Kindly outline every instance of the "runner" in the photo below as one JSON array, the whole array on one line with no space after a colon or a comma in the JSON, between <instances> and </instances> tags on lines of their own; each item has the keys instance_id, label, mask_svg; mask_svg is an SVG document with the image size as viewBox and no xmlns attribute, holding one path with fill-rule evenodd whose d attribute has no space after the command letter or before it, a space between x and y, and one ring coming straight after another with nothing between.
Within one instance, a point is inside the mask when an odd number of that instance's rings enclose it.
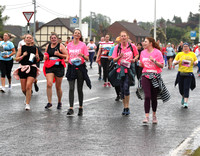
<instances>
[{"instance_id":1,"label":"runner","mask_svg":"<svg viewBox=\"0 0 200 156\"><path fill-rule=\"evenodd\" d=\"M101 44L105 41L105 38L103 37L101 37L101 39L97 46L96 52L96 56L95 56L96 58ZM102 76L101 75L102 71L102 67L101 64L98 63L98 72L99 76L98 80L102 80ZM96 59L95 58L95 60L96 60Z\"/></svg>"},{"instance_id":2,"label":"runner","mask_svg":"<svg viewBox=\"0 0 200 156\"><path fill-rule=\"evenodd\" d=\"M91 38L90 43L87 44L87 46L89 53L90 69L91 67L92 69L92 65L94 58L95 51L97 47L96 46L93 40Z\"/></svg>"},{"instance_id":3,"label":"runner","mask_svg":"<svg viewBox=\"0 0 200 156\"><path fill-rule=\"evenodd\" d=\"M96 61L99 65L100 63L103 68L103 75L104 83L103 87L111 87L111 85L108 81L109 66L110 60L108 59L108 55L110 50L114 45L115 44L111 41L109 41L110 37L111 36L107 35L105 37L105 42L101 43L100 46L97 56Z\"/></svg>"},{"instance_id":4,"label":"runner","mask_svg":"<svg viewBox=\"0 0 200 156\"><path fill-rule=\"evenodd\" d=\"M128 42L128 38L129 38L128 34L126 31L122 31L120 34L120 44L118 44L115 48L113 53L112 56L114 62L117 62L118 66L115 68L117 68L116 72L118 73L118 77L122 80L120 80L120 84L121 96L123 100L124 109L123 110L122 115L128 115L130 114L129 103L130 96L130 92L129 88L135 84L135 78L134 80L135 74L135 62L138 57L139 57L137 49L135 45Z\"/></svg>"},{"instance_id":5,"label":"runner","mask_svg":"<svg viewBox=\"0 0 200 156\"><path fill-rule=\"evenodd\" d=\"M6 92L5 85L5 77L6 75L8 80L9 86L8 88L10 89L12 88L11 83L12 78L11 77L11 72L13 65L13 58L12 56L16 53L15 51L14 44L10 41L9 40L11 36L7 33L4 33L3 37L3 41L0 41L0 46L2 47L0 51L0 62L1 78L1 83L2 87L0 88L1 92L5 93Z\"/></svg>"},{"instance_id":6,"label":"runner","mask_svg":"<svg viewBox=\"0 0 200 156\"><path fill-rule=\"evenodd\" d=\"M74 108L74 97L75 83L76 78L77 80L77 89L78 93L79 107L78 116L82 116L83 114L83 88L84 80L85 80L87 85L91 90L91 83L88 75L87 72L85 61L85 60L88 61L88 57L89 55L87 47L83 41L81 32L79 29L75 29L73 33L73 40L67 46L68 58L67 56L66 62L68 63L68 67L66 75L67 79L69 83L69 102L70 106L68 110L67 115L73 115L74 113L73 106Z\"/></svg>"},{"instance_id":7,"label":"runner","mask_svg":"<svg viewBox=\"0 0 200 156\"><path fill-rule=\"evenodd\" d=\"M67 57L67 53L66 49L64 45L60 43L58 43L58 36L56 33L52 33L50 37L50 44L47 45L45 50L44 57L45 62L44 63L43 70L45 77L46 75L47 83L47 94L48 102L45 108L48 109L52 107L52 90L53 82L55 82L56 91L58 100L57 109L61 109L62 105L61 101L62 97L62 90L61 86L64 74L64 69L66 66L64 59Z\"/></svg>"},{"instance_id":8,"label":"runner","mask_svg":"<svg viewBox=\"0 0 200 156\"><path fill-rule=\"evenodd\" d=\"M199 77L200 77L200 43L198 43L198 47L195 51L196 57L197 55L198 63L198 68L197 72Z\"/></svg>"},{"instance_id":9,"label":"runner","mask_svg":"<svg viewBox=\"0 0 200 156\"><path fill-rule=\"evenodd\" d=\"M162 81L161 74L164 63L163 56L160 50L160 48L153 38L149 37L147 37L144 42L142 46L146 49L141 52L140 61L140 66L143 67L141 84L144 91L145 100L144 103L145 114L145 118L142 123L148 123L149 119L150 105L152 105L153 115L153 121L152 119L153 124L157 124L156 110L157 112L157 98L158 94L161 90L164 95L162 99L164 102L168 101L170 97L168 92L165 87L163 82ZM159 86L163 86L163 88L159 88Z\"/></svg>"},{"instance_id":10,"label":"runner","mask_svg":"<svg viewBox=\"0 0 200 156\"><path fill-rule=\"evenodd\" d=\"M167 57L168 65L168 69L171 70L172 68L172 63L175 56L175 52L171 45L171 43L168 43L166 50L167 52Z\"/></svg>"},{"instance_id":11,"label":"runner","mask_svg":"<svg viewBox=\"0 0 200 156\"><path fill-rule=\"evenodd\" d=\"M137 58L135 67L136 71L137 79L140 80L142 74L142 70L143 68L139 66L139 62L141 53L142 50L143 52L143 48L142 43L137 43L137 48L139 55L138 60Z\"/></svg>"},{"instance_id":12,"label":"runner","mask_svg":"<svg viewBox=\"0 0 200 156\"><path fill-rule=\"evenodd\" d=\"M16 57L16 61L20 63L20 67L18 69L14 71L14 76L18 81L20 78L21 85L21 89L23 93L26 97L25 102L25 110L30 110L30 103L32 91L32 84L34 83L35 79L39 74L40 72L39 68L37 68L36 63L37 62L39 61L39 57L37 48L32 46L32 42L33 38L32 35L28 34L25 37L25 41L26 45L24 45L20 48L18 50Z\"/></svg>"},{"instance_id":13,"label":"runner","mask_svg":"<svg viewBox=\"0 0 200 156\"><path fill-rule=\"evenodd\" d=\"M195 77L193 73L193 65L197 65L198 61L196 56L194 52L191 52L189 48L189 45L186 41L183 45L183 52L180 52L177 54L173 63L176 65L179 64L178 73L176 78L175 85L178 84L179 86L179 91L182 97L181 104L182 104L184 108L188 108L189 90L189 89L193 90L196 86L195 81Z\"/></svg>"}]
</instances>

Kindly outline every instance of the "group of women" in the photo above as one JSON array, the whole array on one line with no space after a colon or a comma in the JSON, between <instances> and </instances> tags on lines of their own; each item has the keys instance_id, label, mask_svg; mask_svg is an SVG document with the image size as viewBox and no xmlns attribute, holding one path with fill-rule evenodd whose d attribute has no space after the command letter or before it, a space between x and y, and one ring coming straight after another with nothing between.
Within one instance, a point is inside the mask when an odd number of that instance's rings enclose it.
<instances>
[{"instance_id":1,"label":"group of women","mask_svg":"<svg viewBox=\"0 0 200 156\"><path fill-rule=\"evenodd\" d=\"M140 74L137 76L144 92L144 102L145 118L142 123L149 123L149 117L150 109L152 106L153 114L152 121L155 125L157 121L156 113L157 109L157 98L160 97L165 102L170 99L170 95L161 77L161 74L164 63L163 56L158 45L152 37L146 37L143 46L144 50L140 49L142 45L138 45L139 49L133 44L128 42L129 37L127 31L122 31L118 39L119 44L114 47L110 58L117 63L115 68L119 82L120 92L124 107L121 115L129 115L130 113L129 103L130 97L130 86L135 85L135 79L136 71L141 70ZM83 43L81 31L79 29L75 29L73 33L73 40L67 45L67 49L63 44L58 43L58 37L56 33L52 33L50 37L50 43L46 47L44 55L44 61L43 71L47 81L47 88L46 90L48 102L45 108L48 109L52 107L52 87L54 82L55 84L58 101L56 109L61 109L62 105L62 91L61 86L64 74L66 63L68 64L66 75L69 85L69 102L70 106L66 115L74 115L74 98L75 82L77 79L77 87L79 104L78 115L83 116L83 85L85 80L87 85L91 89L91 83L88 75L85 61L88 61L89 55L87 46ZM39 68L35 64L40 60L37 48L32 45L33 37L28 33L25 38L25 45L18 49L16 56L16 61L20 62L20 67L14 72L14 76L20 80L21 84L21 88L26 98L25 103L25 109L30 110L30 105L32 86L40 72ZM189 51L189 43L183 43L183 52L178 53L173 63L175 64L179 64L179 71L177 75L176 84L179 83L179 91L182 97L182 101L181 102L186 109L188 106L189 88L195 89L195 80L193 72L193 65L197 65L197 59L195 55ZM13 60L11 58L15 53L14 47L8 45L8 34L4 33L4 44L6 44L7 50L4 46L4 50L8 51L7 55L1 55L0 60L2 89L5 85L5 72L3 68L6 60L7 61ZM10 74L6 73L10 84L11 78ZM8 66L8 67L13 66L11 62Z\"/></svg>"}]
</instances>

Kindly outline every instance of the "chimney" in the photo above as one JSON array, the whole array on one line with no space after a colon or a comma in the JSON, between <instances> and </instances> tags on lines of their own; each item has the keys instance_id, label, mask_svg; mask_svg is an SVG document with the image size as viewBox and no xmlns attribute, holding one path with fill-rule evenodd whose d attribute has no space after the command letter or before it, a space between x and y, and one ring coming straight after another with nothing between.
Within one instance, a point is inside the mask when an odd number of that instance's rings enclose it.
<instances>
[{"instance_id":1,"label":"chimney","mask_svg":"<svg viewBox=\"0 0 200 156\"><path fill-rule=\"evenodd\" d=\"M133 22L135 24L137 24L137 20L135 18Z\"/></svg>"}]
</instances>

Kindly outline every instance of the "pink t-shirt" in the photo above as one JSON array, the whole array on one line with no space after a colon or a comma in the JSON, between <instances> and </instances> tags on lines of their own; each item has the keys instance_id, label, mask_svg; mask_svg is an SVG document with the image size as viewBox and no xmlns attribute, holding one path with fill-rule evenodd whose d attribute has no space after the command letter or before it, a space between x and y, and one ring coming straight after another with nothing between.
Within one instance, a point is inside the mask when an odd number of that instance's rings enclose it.
<instances>
[{"instance_id":1,"label":"pink t-shirt","mask_svg":"<svg viewBox=\"0 0 200 156\"><path fill-rule=\"evenodd\" d=\"M134 56L138 55L138 51L135 45L133 44L131 44L131 45L133 49L133 53L129 47L128 49L129 44L127 42L127 45L125 49L121 49L121 53L124 53L123 57L119 59L117 63L119 64L117 65L122 65L121 62L125 60L126 61L131 63L131 59L133 59L133 55ZM118 48L119 45L115 46L112 56L112 58L114 58L118 57L118 56L117 52ZM125 74L126 73L128 72L127 69L124 69ZM117 68L117 72L120 72L120 67L118 70Z\"/></svg>"},{"instance_id":2,"label":"pink t-shirt","mask_svg":"<svg viewBox=\"0 0 200 156\"><path fill-rule=\"evenodd\" d=\"M142 73L146 73L144 72L151 73L161 73L162 71L163 70L156 65L155 64L155 63L150 60L149 57L151 56L158 62L163 64L164 63L163 56L160 50L159 50L155 48L154 48L153 52L150 53L146 51L148 50L146 49L141 52L140 61L143 65L143 68Z\"/></svg>"},{"instance_id":3,"label":"pink t-shirt","mask_svg":"<svg viewBox=\"0 0 200 156\"><path fill-rule=\"evenodd\" d=\"M82 65L85 61L86 60L82 57L77 55L81 53L85 55L85 56L89 56L89 54L86 44L80 41L79 40L79 44L78 45L74 45L73 41L71 42L67 45L67 49L69 54L69 63L72 64L71 61L71 59L78 58L80 58L82 62Z\"/></svg>"}]
</instances>

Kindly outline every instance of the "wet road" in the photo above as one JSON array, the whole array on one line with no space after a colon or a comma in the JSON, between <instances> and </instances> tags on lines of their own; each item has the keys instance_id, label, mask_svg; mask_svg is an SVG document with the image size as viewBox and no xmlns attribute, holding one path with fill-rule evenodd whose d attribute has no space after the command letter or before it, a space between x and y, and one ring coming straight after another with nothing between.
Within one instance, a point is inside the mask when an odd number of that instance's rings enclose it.
<instances>
[{"instance_id":1,"label":"wet road","mask_svg":"<svg viewBox=\"0 0 200 156\"><path fill-rule=\"evenodd\" d=\"M43 74L40 75L38 84L40 88L39 93L33 92L30 111L25 111L23 102L24 98L20 86L19 81L13 80L13 86L12 90L5 93L0 93L0 112L1 116L0 121L0 155L62 155L85 156L135 156L164 156L171 155L178 148L182 148L183 151L189 147L179 147L184 140L192 135L196 129L197 134L200 123L199 115L200 113L200 101L199 97L200 85L200 80L197 76L195 67L195 72L197 83L197 87L194 91L190 92L189 109L183 109L180 104L181 98L179 94L178 89L174 87L174 83L177 71L177 69L169 71L165 67L162 76L164 81L172 96L171 100L164 104L160 100L157 113L158 120L158 124L154 125L150 123L147 125L143 125L144 114L143 101L138 99L135 94L136 87L131 87L131 93L130 106L131 114L127 118L121 115L123 107L122 102L115 102L115 92L113 88L102 88L103 82L98 80L97 67L95 64L93 69L89 69L89 73L93 87L91 91L84 85L84 115L81 117L77 116L78 110L78 101L76 97L75 102L75 114L72 116L65 116L69 106L68 97L68 81L64 78L62 86L63 92L63 96L62 100L63 106L62 110L56 110L57 100L55 89L53 85L53 106L50 111L43 109L47 102L46 91L46 82ZM14 69L19 65L15 64ZM77 90L74 95L77 97ZM199 145L198 141L194 144ZM175 155L181 155L179 152ZM188 148L195 148L193 146Z\"/></svg>"}]
</instances>

